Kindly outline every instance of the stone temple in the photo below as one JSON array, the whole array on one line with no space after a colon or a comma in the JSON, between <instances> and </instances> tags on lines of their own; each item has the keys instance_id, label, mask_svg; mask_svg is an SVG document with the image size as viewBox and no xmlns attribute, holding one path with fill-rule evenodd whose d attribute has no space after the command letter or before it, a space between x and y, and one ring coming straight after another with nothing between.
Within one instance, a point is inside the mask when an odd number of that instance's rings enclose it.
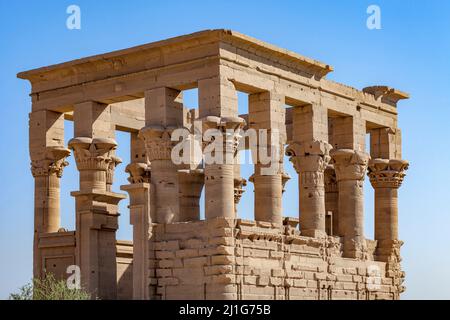
<instances>
[{"instance_id":1,"label":"stone temple","mask_svg":"<svg viewBox=\"0 0 450 320\"><path fill-rule=\"evenodd\" d=\"M34 277L41 277L50 272L61 278L67 277L67 267L75 265L80 267L82 285L95 297L102 299L397 299L404 290L398 234L398 191L408 166L401 153L401 132L397 125L397 103L409 95L390 87L377 85L358 90L326 79L326 75L333 70L330 66L230 30L209 30L19 73L18 78L30 80L32 107L29 119L31 170L35 182L34 203ZM269 147L288 155L298 175L299 210L297 218L283 217L282 194L289 177L285 172L282 155L269 175L264 169L268 166L256 159L253 174L247 181L241 177L239 161L216 163L189 161L177 165L171 156L176 143L171 135L180 127L193 134L197 130L216 129L224 139L202 140L200 156L210 144L220 145L223 155L236 160L238 145L250 149L249 136L230 133L230 129L253 129L279 133ZM71 192L76 204L76 228L70 232L60 226L60 181L70 156L79 173L79 189ZM374 240L366 239L363 231L364 211L363 181L367 173L375 194L374 218ZM133 242L116 240L119 202L128 197ZM237 204L248 183L254 186L254 220L240 219ZM116 153L116 130L130 133L131 163L122 164ZM129 184L120 186L123 193L112 192L115 169L129 172ZM198 108L190 109L183 105L183 90L198 88ZM248 93L248 114L238 114L237 91ZM74 121L73 139L64 145L64 120ZM200 206L206 217L200 220ZM205 203L199 203L203 191ZM188 151L184 156L194 159Z\"/></svg>"}]
</instances>

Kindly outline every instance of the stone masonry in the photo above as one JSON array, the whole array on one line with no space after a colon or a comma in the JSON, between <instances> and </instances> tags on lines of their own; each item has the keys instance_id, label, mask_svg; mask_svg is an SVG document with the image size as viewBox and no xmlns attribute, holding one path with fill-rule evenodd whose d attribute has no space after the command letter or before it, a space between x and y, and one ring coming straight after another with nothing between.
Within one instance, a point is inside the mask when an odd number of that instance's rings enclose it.
<instances>
[{"instance_id":1,"label":"stone masonry","mask_svg":"<svg viewBox=\"0 0 450 320\"><path fill-rule=\"evenodd\" d=\"M359 90L325 79L333 67L229 30L208 30L144 45L19 73L17 77L30 80L32 108L29 119L31 169L35 184L34 237L34 277L41 277L50 272L61 278L67 277L67 266L80 266L82 285L95 297L103 299L358 299L398 299L404 290L400 251L402 243L398 236L398 192L408 166L401 153L401 132L397 125L397 103L409 95L391 87L376 85ZM69 161L79 171L79 189L74 191L76 230L68 231L60 226L60 180ZM282 195L288 178L282 156L287 154L298 175L299 210L297 218L283 217ZM279 156L270 166L258 155L254 160L254 174L247 180L241 176L238 149L260 147ZM128 197L133 242L117 241L118 203ZM242 220L236 207L249 182L254 186L254 220ZM115 131L129 132L131 162L123 165L116 155ZM375 217L365 217L363 183L367 174L375 193ZM113 192L114 172L119 168L129 173L129 184L121 186L125 194ZM188 160L178 164L172 156L178 147L178 131L187 132L187 147L181 154ZM183 90L198 88L198 108L190 109L183 104ZM237 91L248 94L248 114L238 114ZM266 142L260 135L253 141L242 132L250 130L278 133ZM209 129L219 134L213 138L201 134L198 145L203 161L196 161L195 136ZM366 239L363 226L366 218L375 220L375 238ZM64 145L64 121L74 121L73 139ZM212 148L212 155L232 160L219 163L206 161ZM204 220L199 219L202 205L205 212ZM370 137L370 145L366 146L366 135ZM203 191L205 203L199 203Z\"/></svg>"}]
</instances>

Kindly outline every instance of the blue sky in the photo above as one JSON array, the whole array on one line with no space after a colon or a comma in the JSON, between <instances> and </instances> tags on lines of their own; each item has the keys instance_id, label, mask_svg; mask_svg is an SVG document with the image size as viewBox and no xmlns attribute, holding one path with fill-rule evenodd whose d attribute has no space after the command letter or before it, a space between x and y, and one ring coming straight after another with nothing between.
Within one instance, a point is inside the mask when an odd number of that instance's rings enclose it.
<instances>
[{"instance_id":1,"label":"blue sky","mask_svg":"<svg viewBox=\"0 0 450 320\"><path fill-rule=\"evenodd\" d=\"M0 300L30 280L32 267L33 201L33 181L29 168L28 142L29 84L16 78L16 72L206 29L221 28L232 29L327 63L336 69L327 77L360 89L370 85L386 84L410 93L412 98L399 104L399 124L403 131L403 155L412 163L400 192L400 238L406 242L402 251L407 290L403 297L416 299L443 298L450 299L450 211L448 203L450 174L449 128L450 108L450 2L437 0L425 1L325 1L193 1L31 1L13 1L0 0L0 86L2 101L0 109L0 150L1 156L0 177ZM73 200L68 195L70 191L77 190L77 178L74 163L70 159L71 164L66 170L63 178L62 221L64 227L72 228L74 224ZM297 179L292 179L284 198L285 215L295 216L298 209L296 190ZM71 3L81 7L81 30L67 30L66 25L66 9ZM381 9L382 30L370 30L366 28L367 6L377 4ZM366 231L368 238L373 236L373 192L366 182ZM123 201L118 239L131 239L131 230L125 201ZM252 217L252 192L250 183L240 206L243 217ZM118 152L126 164L129 160L127 134L121 133L116 136L120 145ZM186 103L193 108L196 104L195 92L186 93ZM126 183L126 177L119 167L116 185ZM72 123L67 123L65 139L70 139L73 131ZM240 110L246 110L245 95L240 95ZM251 166L243 168L243 176L251 175ZM296 177L290 165L285 165L291 176Z\"/></svg>"}]
</instances>

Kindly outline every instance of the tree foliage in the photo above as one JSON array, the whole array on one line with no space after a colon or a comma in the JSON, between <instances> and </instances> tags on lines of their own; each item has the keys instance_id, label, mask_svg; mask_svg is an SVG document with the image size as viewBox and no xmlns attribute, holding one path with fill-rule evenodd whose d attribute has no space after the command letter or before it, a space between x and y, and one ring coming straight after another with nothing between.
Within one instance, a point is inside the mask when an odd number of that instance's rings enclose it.
<instances>
[{"instance_id":1,"label":"tree foliage","mask_svg":"<svg viewBox=\"0 0 450 320\"><path fill-rule=\"evenodd\" d=\"M53 274L47 274L43 279L34 278L31 283L26 284L20 288L18 293L11 293L9 299L12 300L90 300L91 298L89 293L82 289L69 289L65 280L57 280Z\"/></svg>"}]
</instances>

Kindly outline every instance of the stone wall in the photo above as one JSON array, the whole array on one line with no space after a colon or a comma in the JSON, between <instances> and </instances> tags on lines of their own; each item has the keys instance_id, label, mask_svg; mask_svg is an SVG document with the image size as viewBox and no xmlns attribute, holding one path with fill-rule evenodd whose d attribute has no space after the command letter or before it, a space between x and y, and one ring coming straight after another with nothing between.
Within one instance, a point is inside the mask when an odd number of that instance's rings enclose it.
<instances>
[{"instance_id":1,"label":"stone wall","mask_svg":"<svg viewBox=\"0 0 450 320\"><path fill-rule=\"evenodd\" d=\"M40 234L38 244L38 250L40 251L40 255L42 259L43 273L51 273L58 279L65 279L69 276L66 272L68 266L75 264L75 231L65 231L63 232L57 232ZM44 274L39 275L43 276Z\"/></svg>"},{"instance_id":2,"label":"stone wall","mask_svg":"<svg viewBox=\"0 0 450 320\"><path fill-rule=\"evenodd\" d=\"M118 240L116 245L117 255L117 298L124 300L132 299L133 293L133 270L132 266L133 262L133 242L129 241Z\"/></svg>"},{"instance_id":3,"label":"stone wall","mask_svg":"<svg viewBox=\"0 0 450 320\"><path fill-rule=\"evenodd\" d=\"M273 224L235 219L216 218L211 220L181 223L161 224L154 225L151 246L154 251L154 258L150 262L150 285L157 286L152 298L161 299L359 299L398 299L402 287L403 273L387 273L385 262L373 261L374 241L368 241L369 250L363 260L342 258L341 241L339 237L329 237L321 239L301 236L296 228L297 220L289 218L285 219L282 227Z\"/></svg>"},{"instance_id":4,"label":"stone wall","mask_svg":"<svg viewBox=\"0 0 450 320\"><path fill-rule=\"evenodd\" d=\"M76 257L76 242L75 231L65 231L60 232L41 234L39 238L39 248L45 273L52 273L58 279L66 279L71 274L67 274L67 268L71 265L75 265ZM122 241L118 240L116 245L117 259L117 295L118 299L132 299L133 289L133 272L132 268L133 258L133 243L130 241Z\"/></svg>"}]
</instances>

